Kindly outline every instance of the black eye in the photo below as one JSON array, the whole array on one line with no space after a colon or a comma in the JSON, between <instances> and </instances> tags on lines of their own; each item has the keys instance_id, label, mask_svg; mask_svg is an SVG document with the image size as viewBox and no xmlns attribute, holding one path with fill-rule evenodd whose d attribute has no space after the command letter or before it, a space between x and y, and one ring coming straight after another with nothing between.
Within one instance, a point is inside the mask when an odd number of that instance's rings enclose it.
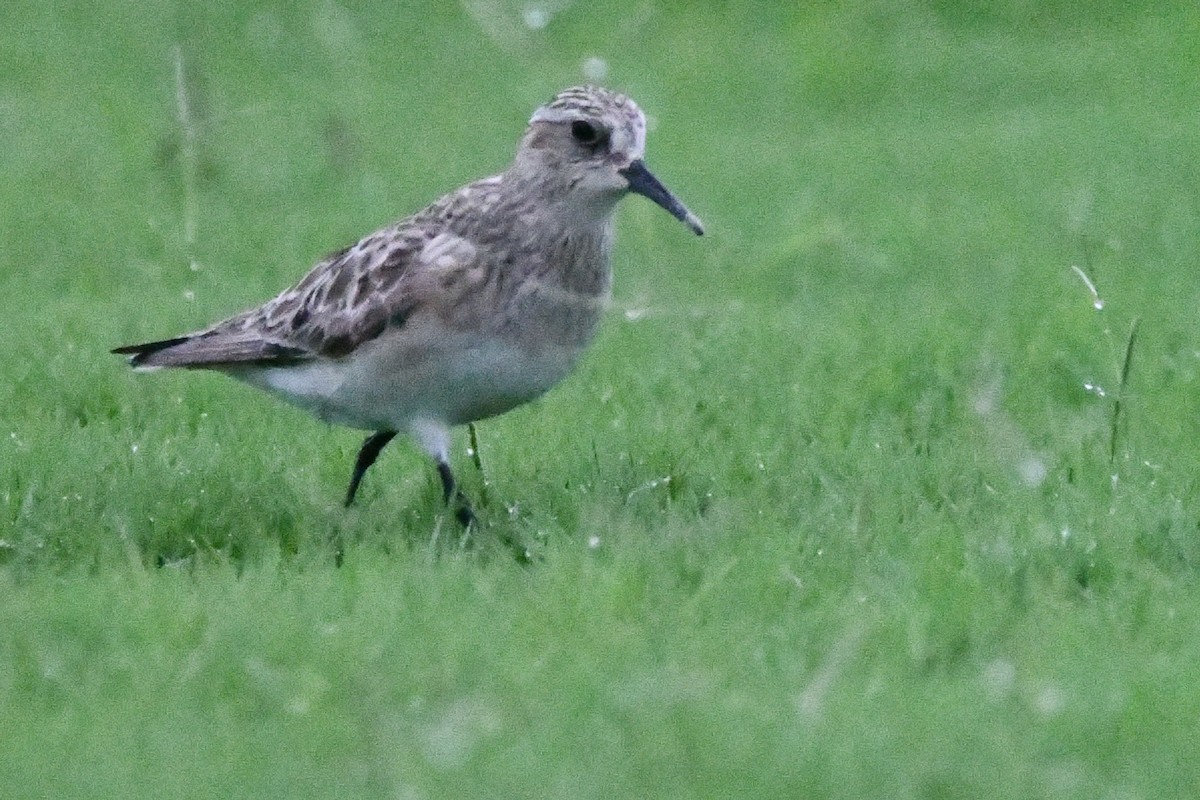
<instances>
[{"instance_id":1,"label":"black eye","mask_svg":"<svg viewBox=\"0 0 1200 800\"><path fill-rule=\"evenodd\" d=\"M571 132L574 139L578 142L585 145L594 146L602 144L607 138L607 133L586 120L577 120L571 123Z\"/></svg>"}]
</instances>

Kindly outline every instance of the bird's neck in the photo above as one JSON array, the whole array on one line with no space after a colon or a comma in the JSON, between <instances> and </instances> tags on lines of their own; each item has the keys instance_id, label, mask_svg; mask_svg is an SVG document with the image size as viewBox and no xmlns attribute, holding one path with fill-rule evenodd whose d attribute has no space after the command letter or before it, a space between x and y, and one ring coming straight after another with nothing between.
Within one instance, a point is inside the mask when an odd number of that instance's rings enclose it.
<instances>
[{"instance_id":1,"label":"bird's neck","mask_svg":"<svg viewBox=\"0 0 1200 800\"><path fill-rule=\"evenodd\" d=\"M607 245L611 241L613 218L616 206L621 197L620 193L598 193L586 191L562 178L568 171L550 166L518 161L503 176L504 191L512 204L522 207L523 215L530 217L540 231L553 237L563 232L595 239Z\"/></svg>"}]
</instances>

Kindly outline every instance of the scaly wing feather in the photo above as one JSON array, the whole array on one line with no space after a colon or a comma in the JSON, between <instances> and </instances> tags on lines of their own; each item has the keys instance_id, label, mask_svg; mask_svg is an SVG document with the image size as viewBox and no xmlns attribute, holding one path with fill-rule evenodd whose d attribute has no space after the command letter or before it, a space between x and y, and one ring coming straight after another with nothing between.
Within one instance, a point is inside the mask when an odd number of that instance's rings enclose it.
<instances>
[{"instance_id":1,"label":"scaly wing feather","mask_svg":"<svg viewBox=\"0 0 1200 800\"><path fill-rule=\"evenodd\" d=\"M458 292L457 280L446 280L474 262L477 249L465 238L449 230L464 205L479 202L479 193L494 189L499 177L477 182L443 198L416 215L363 238L354 245L324 258L296 285L260 307L244 312L196 333L165 340L117 348L112 352L129 356L134 367L173 367L217 369L242 365L281 365L310 359L343 357L391 327L398 327L424 306L440 306Z\"/></svg>"}]
</instances>

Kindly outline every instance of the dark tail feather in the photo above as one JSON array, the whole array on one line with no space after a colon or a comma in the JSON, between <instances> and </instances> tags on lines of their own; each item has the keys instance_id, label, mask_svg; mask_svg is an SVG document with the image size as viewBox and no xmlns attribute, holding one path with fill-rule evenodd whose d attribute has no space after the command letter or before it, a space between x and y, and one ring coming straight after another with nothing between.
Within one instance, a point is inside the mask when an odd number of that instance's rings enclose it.
<instances>
[{"instance_id":1,"label":"dark tail feather","mask_svg":"<svg viewBox=\"0 0 1200 800\"><path fill-rule=\"evenodd\" d=\"M129 360L130 365L134 367L143 366L148 358L161 351L166 350L188 341L192 337L184 336L152 342L118 347L110 351L110 353L131 356Z\"/></svg>"},{"instance_id":2,"label":"dark tail feather","mask_svg":"<svg viewBox=\"0 0 1200 800\"><path fill-rule=\"evenodd\" d=\"M202 369L220 369L228 367L255 365L281 365L307 359L312 355L303 349L272 341L258 338L253 334L226 334L210 331L199 334L116 348L112 353L131 356L130 363L132 367L172 367Z\"/></svg>"}]
</instances>

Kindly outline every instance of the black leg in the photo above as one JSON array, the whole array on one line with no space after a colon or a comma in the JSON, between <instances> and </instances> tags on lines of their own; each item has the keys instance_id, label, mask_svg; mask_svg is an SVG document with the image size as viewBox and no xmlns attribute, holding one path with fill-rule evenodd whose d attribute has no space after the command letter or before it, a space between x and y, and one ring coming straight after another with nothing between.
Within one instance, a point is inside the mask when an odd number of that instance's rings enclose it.
<instances>
[{"instance_id":1,"label":"black leg","mask_svg":"<svg viewBox=\"0 0 1200 800\"><path fill-rule=\"evenodd\" d=\"M364 442L358 454L351 480L344 503L347 508L352 504L360 483L366 471L375 461L384 447L397 435L397 431L379 431L369 436Z\"/></svg>"},{"instance_id":2,"label":"black leg","mask_svg":"<svg viewBox=\"0 0 1200 800\"><path fill-rule=\"evenodd\" d=\"M438 473L442 483L444 502L448 504L456 493L456 483L450 467L447 463L440 461L437 464Z\"/></svg>"},{"instance_id":3,"label":"black leg","mask_svg":"<svg viewBox=\"0 0 1200 800\"><path fill-rule=\"evenodd\" d=\"M476 521L474 514L466 497L457 489L457 485L449 464L438 460L437 465L438 473L442 483L444 502L449 505L453 501L457 506L455 513L456 518L463 527L467 527Z\"/></svg>"}]
</instances>

